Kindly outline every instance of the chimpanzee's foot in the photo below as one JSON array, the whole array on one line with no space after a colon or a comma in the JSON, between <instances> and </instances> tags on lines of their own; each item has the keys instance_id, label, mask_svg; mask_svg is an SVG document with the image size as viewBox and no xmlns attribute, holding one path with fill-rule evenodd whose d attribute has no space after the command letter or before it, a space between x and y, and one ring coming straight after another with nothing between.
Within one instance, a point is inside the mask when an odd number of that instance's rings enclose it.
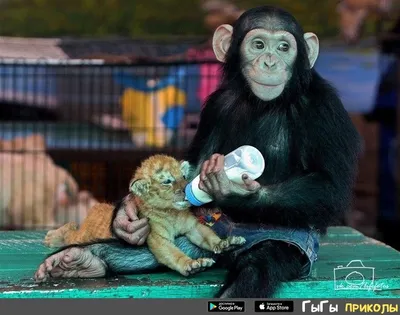
<instances>
[{"instance_id":1,"label":"chimpanzee's foot","mask_svg":"<svg viewBox=\"0 0 400 315\"><path fill-rule=\"evenodd\" d=\"M36 282L45 282L49 277L58 278L90 278L101 277L106 274L106 266L102 260L92 254L88 249L76 247L72 247L55 254L46 259L39 267L34 277Z\"/></svg>"}]
</instances>

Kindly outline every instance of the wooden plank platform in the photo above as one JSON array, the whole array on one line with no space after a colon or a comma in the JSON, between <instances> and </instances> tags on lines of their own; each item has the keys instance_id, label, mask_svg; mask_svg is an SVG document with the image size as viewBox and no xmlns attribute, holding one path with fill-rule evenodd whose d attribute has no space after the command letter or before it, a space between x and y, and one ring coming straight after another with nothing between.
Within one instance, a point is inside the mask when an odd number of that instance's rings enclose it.
<instances>
[{"instance_id":1,"label":"wooden plank platform","mask_svg":"<svg viewBox=\"0 0 400 315\"><path fill-rule=\"evenodd\" d=\"M14 232L0 232L0 298L211 298L221 285L224 274L224 270L214 269L186 278L174 272L160 272L149 274L122 276L111 279L66 279L56 280L43 284L35 284L32 277L37 267L51 250L42 244L45 232L12 231ZM309 278L288 283L277 293L276 298L348 298L352 297L375 298L387 298L400 297L400 253L392 248L372 239L366 237L360 233L348 227L335 227L330 229L328 235L321 240L321 246L319 258ZM374 268L374 279L375 289L335 290L334 269L340 265L345 266L352 260L361 260L366 267Z\"/></svg>"}]
</instances>

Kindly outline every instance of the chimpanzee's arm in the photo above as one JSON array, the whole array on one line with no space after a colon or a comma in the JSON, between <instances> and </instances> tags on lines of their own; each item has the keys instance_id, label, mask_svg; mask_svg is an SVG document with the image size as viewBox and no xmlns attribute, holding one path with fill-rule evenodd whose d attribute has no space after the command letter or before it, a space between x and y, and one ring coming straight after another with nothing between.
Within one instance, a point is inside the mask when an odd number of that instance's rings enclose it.
<instances>
[{"instance_id":1,"label":"chimpanzee's arm","mask_svg":"<svg viewBox=\"0 0 400 315\"><path fill-rule=\"evenodd\" d=\"M321 108L315 115L310 114L306 132L308 137L307 146L303 158L307 165L303 172L294 174L285 181L269 186L264 186L257 193L244 198L232 198L223 203L227 213L236 221L245 222L256 222L269 223L297 227L313 226L317 228L323 229L341 219L351 202L352 190L357 168L357 162L361 147L359 135L339 100L334 104Z\"/></svg>"}]
</instances>

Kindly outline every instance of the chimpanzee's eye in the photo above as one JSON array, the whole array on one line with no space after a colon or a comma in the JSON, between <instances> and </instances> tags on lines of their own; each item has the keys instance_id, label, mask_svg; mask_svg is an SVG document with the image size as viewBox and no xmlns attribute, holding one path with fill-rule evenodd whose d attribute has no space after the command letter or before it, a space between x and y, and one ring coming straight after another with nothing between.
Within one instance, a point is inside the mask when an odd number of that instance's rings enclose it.
<instances>
[{"instance_id":1,"label":"chimpanzee's eye","mask_svg":"<svg viewBox=\"0 0 400 315\"><path fill-rule=\"evenodd\" d=\"M168 185L172 183L173 182L169 179L166 180L161 183L164 185Z\"/></svg>"},{"instance_id":2,"label":"chimpanzee's eye","mask_svg":"<svg viewBox=\"0 0 400 315\"><path fill-rule=\"evenodd\" d=\"M285 52L287 52L289 49L289 45L286 43L282 43L278 46L278 50Z\"/></svg>"},{"instance_id":3,"label":"chimpanzee's eye","mask_svg":"<svg viewBox=\"0 0 400 315\"><path fill-rule=\"evenodd\" d=\"M260 50L264 49L265 45L264 44L261 40L255 40L252 44L252 48L255 49Z\"/></svg>"}]
</instances>

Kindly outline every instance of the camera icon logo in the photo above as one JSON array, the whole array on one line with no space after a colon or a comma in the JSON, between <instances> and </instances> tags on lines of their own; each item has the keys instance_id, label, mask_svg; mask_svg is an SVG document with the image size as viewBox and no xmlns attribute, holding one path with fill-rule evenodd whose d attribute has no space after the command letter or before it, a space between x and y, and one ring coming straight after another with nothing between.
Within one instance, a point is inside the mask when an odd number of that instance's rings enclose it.
<instances>
[{"instance_id":1,"label":"camera icon logo","mask_svg":"<svg viewBox=\"0 0 400 315\"><path fill-rule=\"evenodd\" d=\"M373 267L367 267L363 264L361 260L352 260L345 266L340 265L334 269L334 290L368 290L374 286L375 268Z\"/></svg>"}]
</instances>

